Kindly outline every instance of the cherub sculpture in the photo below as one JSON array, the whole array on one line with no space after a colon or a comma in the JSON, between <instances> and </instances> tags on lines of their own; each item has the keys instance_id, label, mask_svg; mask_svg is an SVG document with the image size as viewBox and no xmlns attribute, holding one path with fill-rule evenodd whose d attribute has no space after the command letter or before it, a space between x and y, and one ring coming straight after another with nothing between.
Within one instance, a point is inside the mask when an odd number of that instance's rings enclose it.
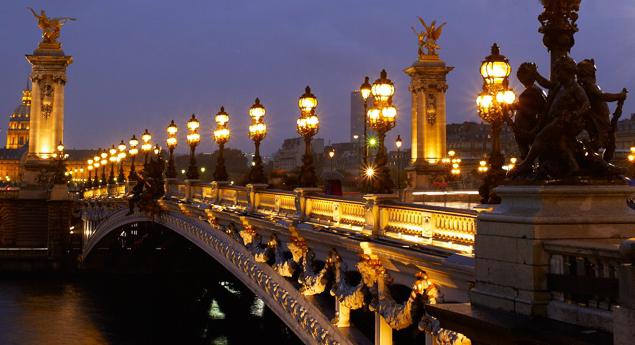
<instances>
[{"instance_id":1,"label":"cherub sculpture","mask_svg":"<svg viewBox=\"0 0 635 345\"><path fill-rule=\"evenodd\" d=\"M410 27L414 31L418 38L418 43L419 47L418 50L419 58L421 59L425 56L438 56L437 50L441 49L437 42L440 37L444 27L447 23L443 23L437 26L436 21L432 21L431 25L427 25L425 21L421 17L417 17L425 29L425 31L418 32L414 27ZM427 53L423 52L424 47L427 51Z\"/></svg>"},{"instance_id":2,"label":"cherub sculpture","mask_svg":"<svg viewBox=\"0 0 635 345\"><path fill-rule=\"evenodd\" d=\"M519 150L521 159L525 159L537 133L544 124L543 119L546 106L546 97L543 91L536 84L536 66L532 63L522 63L518 69L517 74L518 80L525 86L525 90L519 95L518 100L514 105L515 111L514 122L508 117L508 121L514 132L515 137Z\"/></svg>"},{"instance_id":3,"label":"cherub sculpture","mask_svg":"<svg viewBox=\"0 0 635 345\"><path fill-rule=\"evenodd\" d=\"M58 39L60 36L61 27L68 21L75 21L75 18L68 17L52 18L47 16L45 11L41 10L39 15L32 7L27 7L38 21L38 26L42 31L42 43L53 44L59 43Z\"/></svg>"},{"instance_id":4,"label":"cherub sculpture","mask_svg":"<svg viewBox=\"0 0 635 345\"><path fill-rule=\"evenodd\" d=\"M587 124L586 128L590 138L590 145L593 150L597 152L604 147L604 157L605 161L610 162L613 158L615 147L615 127L622 111L622 107L627 95L627 90L623 89L621 93L609 93L603 92L597 84L596 75L596 67L593 59L585 59L578 63L577 70L578 83L582 86L589 99L591 107L587 117ZM610 112L607 102L619 102L616 111L612 119L610 117Z\"/></svg>"},{"instance_id":5,"label":"cherub sculpture","mask_svg":"<svg viewBox=\"0 0 635 345\"><path fill-rule=\"evenodd\" d=\"M575 175L580 169L576 155L576 137L584 127L584 117L590 107L588 98L582 88L576 81L576 64L574 60L566 56L558 60L555 67L557 80L551 87L551 92L545 115L545 125L537 134L525 159L512 172L513 177L531 172L535 160L540 159L540 175L552 178L557 178Z\"/></svg>"}]
</instances>

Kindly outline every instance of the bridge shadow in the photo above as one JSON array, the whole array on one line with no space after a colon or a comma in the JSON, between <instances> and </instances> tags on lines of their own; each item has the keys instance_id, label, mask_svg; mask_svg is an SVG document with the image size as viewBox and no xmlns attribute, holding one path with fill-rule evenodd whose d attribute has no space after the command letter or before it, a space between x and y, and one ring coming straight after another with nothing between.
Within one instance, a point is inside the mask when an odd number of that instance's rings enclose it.
<instances>
[{"instance_id":1,"label":"bridge shadow","mask_svg":"<svg viewBox=\"0 0 635 345\"><path fill-rule=\"evenodd\" d=\"M115 344L246 344L251 343L302 344L287 326L257 297L243 284L207 254L182 236L167 228L155 223L141 222L124 226L112 232L101 240L83 262L84 274L90 293L94 294L95 300L112 312L107 315L120 315L120 317L103 322L107 334L117 334L117 339L112 339ZM120 333L129 339L121 339Z\"/></svg>"}]
</instances>

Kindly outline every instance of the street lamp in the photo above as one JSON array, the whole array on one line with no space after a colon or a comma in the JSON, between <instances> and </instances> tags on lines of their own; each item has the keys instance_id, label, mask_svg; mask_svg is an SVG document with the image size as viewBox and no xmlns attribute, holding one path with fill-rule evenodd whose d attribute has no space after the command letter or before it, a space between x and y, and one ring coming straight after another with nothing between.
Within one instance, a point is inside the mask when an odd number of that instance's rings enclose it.
<instances>
[{"instance_id":1,"label":"street lamp","mask_svg":"<svg viewBox=\"0 0 635 345\"><path fill-rule=\"evenodd\" d=\"M168 134L168 139L167 137L166 143L169 152L168 161L166 172L166 178L176 178L176 171L173 154L175 149L177 145L177 139L176 135L178 131L178 128L173 119L166 130Z\"/></svg>"},{"instance_id":2,"label":"street lamp","mask_svg":"<svg viewBox=\"0 0 635 345\"><path fill-rule=\"evenodd\" d=\"M56 148L56 152L52 155L57 161L57 170L54 176L54 184L63 184L67 182L67 179L65 175L65 168L64 161L68 156L64 151L65 148L61 141L60 141Z\"/></svg>"},{"instance_id":3,"label":"street lamp","mask_svg":"<svg viewBox=\"0 0 635 345\"><path fill-rule=\"evenodd\" d=\"M92 187L93 181L92 182L92 177L93 163L94 163L93 159L88 159L87 162L88 178L86 182L86 186L88 187Z\"/></svg>"},{"instance_id":4,"label":"street lamp","mask_svg":"<svg viewBox=\"0 0 635 345\"><path fill-rule=\"evenodd\" d=\"M504 179L505 172L502 168L504 163L504 158L501 152L500 135L506 117L510 107L515 102L515 94L509 87L509 82L508 78L511 72L511 67L507 58L500 54L500 50L497 44L493 44L490 55L483 60L480 70L483 81L483 89L476 100L479 116L491 125L492 150L489 159L490 167L482 185L479 189L482 203L499 204L501 199L491 191Z\"/></svg>"},{"instance_id":5,"label":"street lamp","mask_svg":"<svg viewBox=\"0 0 635 345\"><path fill-rule=\"evenodd\" d=\"M250 183L266 183L267 181L266 176L265 178L260 153L260 143L266 135L267 131L267 127L264 121L264 117L266 113L265 107L260 102L259 98L256 98L255 103L250 107L249 112L251 119L248 135L250 139L254 141L255 151L248 179Z\"/></svg>"},{"instance_id":6,"label":"street lamp","mask_svg":"<svg viewBox=\"0 0 635 345\"><path fill-rule=\"evenodd\" d=\"M195 153L196 147L200 141L200 135L198 131L200 124L196 117L193 113L191 117L187 124L188 131L187 137L187 141L190 146L190 160L186 176L190 180L195 180L199 179L199 174L198 169L196 165L196 160Z\"/></svg>"},{"instance_id":7,"label":"street lamp","mask_svg":"<svg viewBox=\"0 0 635 345\"><path fill-rule=\"evenodd\" d=\"M135 160L136 156L138 153L138 148L139 142L135 136L134 134L131 139L129 141L130 148L128 152L131 157L131 162L130 171L128 176L128 180L131 181L136 181L137 179L137 175L135 169Z\"/></svg>"},{"instance_id":8,"label":"street lamp","mask_svg":"<svg viewBox=\"0 0 635 345\"><path fill-rule=\"evenodd\" d=\"M127 153L126 152L127 148L126 145L122 139L120 143L118 146L119 153L118 154L118 161L120 162L119 173L117 180L120 183L124 183L126 180L124 172L124 166L123 168L125 158L127 157Z\"/></svg>"},{"instance_id":9,"label":"street lamp","mask_svg":"<svg viewBox=\"0 0 635 345\"><path fill-rule=\"evenodd\" d=\"M387 78L387 72L383 69L380 74L380 78L375 81L372 86L373 106L367 111L367 120L371 128L376 131L378 136L379 146L375 159L375 173L378 177L372 181L373 192L377 194L392 194L393 183L390 177L390 171L387 165L387 155L386 148L384 144L386 133L395 126L396 122L397 111L396 107L392 105L392 97L394 93L394 85L392 81Z\"/></svg>"},{"instance_id":10,"label":"street lamp","mask_svg":"<svg viewBox=\"0 0 635 345\"><path fill-rule=\"evenodd\" d=\"M151 141L152 137L147 128L145 130L141 137L143 144L142 142L141 148L144 153L144 169L147 169L148 162L148 158L149 154L152 149L152 145Z\"/></svg>"},{"instance_id":11,"label":"street lamp","mask_svg":"<svg viewBox=\"0 0 635 345\"><path fill-rule=\"evenodd\" d=\"M304 95L301 95L298 101L298 105L301 113L297 121L297 133L304 137L305 145L305 153L303 157L303 162L300 175L300 186L305 187L313 187L317 186L317 177L315 173L315 169L313 163L313 155L311 147L311 140L314 135L318 133L319 129L319 120L315 113L315 109L318 104L317 98L312 94L309 86L306 86Z\"/></svg>"},{"instance_id":12,"label":"street lamp","mask_svg":"<svg viewBox=\"0 0 635 345\"><path fill-rule=\"evenodd\" d=\"M108 160L109 160L111 168L110 167L110 172L108 180L108 185L112 185L116 183L115 178L114 172L115 164L117 160L118 154L117 150L114 145L112 145L108 152L109 154Z\"/></svg>"},{"instance_id":13,"label":"street lamp","mask_svg":"<svg viewBox=\"0 0 635 345\"><path fill-rule=\"evenodd\" d=\"M485 173L490 169L487 166L487 161L483 160L482 159L479 163L478 169L477 169L479 173Z\"/></svg>"},{"instance_id":14,"label":"street lamp","mask_svg":"<svg viewBox=\"0 0 635 345\"><path fill-rule=\"evenodd\" d=\"M368 141L367 134L367 122L365 118L368 110L368 99L372 92L372 86L369 81L369 76L365 76L364 82L360 87L360 93L363 100L364 110L364 121L363 144L363 166L367 166L368 162L368 146L367 139Z\"/></svg>"},{"instance_id":15,"label":"street lamp","mask_svg":"<svg viewBox=\"0 0 635 345\"><path fill-rule=\"evenodd\" d=\"M101 185L104 186L107 184L106 172L106 168L108 163L108 154L107 150L101 150L100 157L100 163L102 167L102 172Z\"/></svg>"},{"instance_id":16,"label":"street lamp","mask_svg":"<svg viewBox=\"0 0 635 345\"><path fill-rule=\"evenodd\" d=\"M400 151L403 144L403 143L401 138L399 134L395 142L395 145L397 149L397 189L401 189L401 183L400 179L401 173L401 151Z\"/></svg>"},{"instance_id":17,"label":"street lamp","mask_svg":"<svg viewBox=\"0 0 635 345\"><path fill-rule=\"evenodd\" d=\"M230 138L230 132L228 124L229 118L229 114L225 111L223 106L221 106L220 110L215 117L215 121L217 125L213 133L214 139L219 146L218 154L215 171L213 176L215 181L228 181L228 176L225 165L224 154L224 146Z\"/></svg>"},{"instance_id":18,"label":"street lamp","mask_svg":"<svg viewBox=\"0 0 635 345\"><path fill-rule=\"evenodd\" d=\"M332 173L333 171L333 159L335 155L335 150L333 147L329 152L328 154L330 159L331 171Z\"/></svg>"}]
</instances>

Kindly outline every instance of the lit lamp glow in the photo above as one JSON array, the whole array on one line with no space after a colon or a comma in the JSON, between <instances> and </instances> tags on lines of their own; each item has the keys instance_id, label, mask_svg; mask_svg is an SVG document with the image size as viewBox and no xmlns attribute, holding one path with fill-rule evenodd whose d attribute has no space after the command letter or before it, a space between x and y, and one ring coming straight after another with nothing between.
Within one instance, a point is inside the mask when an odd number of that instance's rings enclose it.
<instances>
[{"instance_id":1,"label":"lit lamp glow","mask_svg":"<svg viewBox=\"0 0 635 345\"><path fill-rule=\"evenodd\" d=\"M371 91L373 98L373 106L367 112L367 121L370 127L376 130L378 137L378 146L379 146L375 160L377 179L373 181L372 192L382 194L391 194L393 185L388 164L388 159L385 144L385 136L388 131L396 126L397 108L391 104L395 89L393 82L387 76L387 72L383 69L380 74L380 78L375 81L372 86Z\"/></svg>"},{"instance_id":2,"label":"lit lamp glow","mask_svg":"<svg viewBox=\"0 0 635 345\"><path fill-rule=\"evenodd\" d=\"M225 110L223 106L221 106L220 111L215 115L216 128L213 133L214 140L219 146L219 153L217 157L216 168L214 172L214 180L219 181L228 181L228 176L225 165L224 154L224 146L230 138L230 132L228 124L229 120L229 114Z\"/></svg>"},{"instance_id":3,"label":"lit lamp glow","mask_svg":"<svg viewBox=\"0 0 635 345\"><path fill-rule=\"evenodd\" d=\"M173 119L166 129L168 136L166 142L168 149L168 162L166 172L166 177L171 179L176 178L176 170L174 160L174 151L177 145L177 136L178 128Z\"/></svg>"},{"instance_id":4,"label":"lit lamp glow","mask_svg":"<svg viewBox=\"0 0 635 345\"><path fill-rule=\"evenodd\" d=\"M195 153L196 147L200 141L200 134L197 132L200 126L200 122L196 118L195 114L192 114L190 119L187 123L188 132L187 137L187 141L190 147L190 160L187 172L186 177L191 180L195 180L199 179L199 172L197 166Z\"/></svg>"},{"instance_id":5,"label":"lit lamp glow","mask_svg":"<svg viewBox=\"0 0 635 345\"><path fill-rule=\"evenodd\" d=\"M108 162L108 152L105 150L100 150L99 159L100 157L100 164L102 168L101 182L100 185L104 186L107 184L106 169Z\"/></svg>"},{"instance_id":6,"label":"lit lamp glow","mask_svg":"<svg viewBox=\"0 0 635 345\"><path fill-rule=\"evenodd\" d=\"M508 78L511 72L511 66L507 58L500 54L500 50L497 44L493 44L490 55L485 58L481 64L480 73L483 80L483 89L476 99L477 108L480 117L491 125L492 150L489 160L490 167L486 170L480 168L479 172L487 172L483 186L479 189L481 192L481 202L485 204L490 203L496 204L500 202L500 198L493 193L493 188L497 186L504 177L504 167L508 170L513 169L515 162L510 165L503 166L505 160L501 152L500 136L503 124L510 108L516 100L515 94L509 87L509 82Z\"/></svg>"},{"instance_id":7,"label":"lit lamp glow","mask_svg":"<svg viewBox=\"0 0 635 345\"><path fill-rule=\"evenodd\" d=\"M250 170L248 179L250 183L266 183L267 180L264 174L264 169L262 165L262 159L260 155L260 144L267 134L267 127L264 120L266 112L265 107L260 102L259 98L256 98L255 103L249 108L249 115L251 119L251 123L249 127L248 134L249 138L254 142L255 148L255 152L252 163L252 166Z\"/></svg>"},{"instance_id":8,"label":"lit lamp glow","mask_svg":"<svg viewBox=\"0 0 635 345\"><path fill-rule=\"evenodd\" d=\"M300 110L300 116L297 120L297 131L300 136L304 137L305 145L305 152L303 158L303 162L300 175L300 186L305 187L313 187L317 186L317 177L315 173L315 169L313 163L313 153L311 147L311 141L313 136L319 132L319 120L315 112L318 102L317 98L313 95L309 86L307 86L304 93L298 98L298 106Z\"/></svg>"},{"instance_id":9,"label":"lit lamp glow","mask_svg":"<svg viewBox=\"0 0 635 345\"><path fill-rule=\"evenodd\" d=\"M153 146L151 142L152 137L147 128L145 130L141 137L142 141L141 149L144 153L144 169L148 168L147 167L149 154L152 150Z\"/></svg>"},{"instance_id":10,"label":"lit lamp glow","mask_svg":"<svg viewBox=\"0 0 635 345\"><path fill-rule=\"evenodd\" d=\"M124 171L124 166L123 168L125 158L127 157L127 147L123 140L121 140L121 141L117 148L119 152L118 153L117 157L120 164L119 170L119 174L117 178L118 183L122 183L126 181Z\"/></svg>"},{"instance_id":11,"label":"lit lamp glow","mask_svg":"<svg viewBox=\"0 0 635 345\"><path fill-rule=\"evenodd\" d=\"M109 160L111 168L110 167L110 172L108 180L108 184L111 185L115 184L116 180L114 171L118 156L118 152L114 145L108 150L109 155L108 160Z\"/></svg>"},{"instance_id":12,"label":"lit lamp glow","mask_svg":"<svg viewBox=\"0 0 635 345\"><path fill-rule=\"evenodd\" d=\"M131 158L131 162L130 171L128 176L128 180L131 181L136 181L137 179L137 175L135 169L135 161L136 155L139 153L138 148L139 142L137 138L136 138L134 134L130 140L129 139L129 144L130 148L128 152Z\"/></svg>"}]
</instances>

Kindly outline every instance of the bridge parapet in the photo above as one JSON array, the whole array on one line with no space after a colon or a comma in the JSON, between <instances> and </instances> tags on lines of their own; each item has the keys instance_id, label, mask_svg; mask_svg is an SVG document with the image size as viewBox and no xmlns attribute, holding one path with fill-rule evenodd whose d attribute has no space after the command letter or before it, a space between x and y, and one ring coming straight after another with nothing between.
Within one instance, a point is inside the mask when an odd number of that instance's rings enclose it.
<instances>
[{"instance_id":1,"label":"bridge parapet","mask_svg":"<svg viewBox=\"0 0 635 345\"><path fill-rule=\"evenodd\" d=\"M297 189L293 192L269 189L264 185L235 186L224 182L205 183L192 181L184 182L169 179L166 183L166 199L172 199L225 208L232 211L239 211L262 216L285 219L302 222L310 226L332 228L354 234L360 234L413 245L438 247L465 254L472 254L476 229L476 211L396 202L391 196L378 196L368 195L362 200L324 195L317 189ZM131 185L122 184L111 187L98 187L84 191L84 199L123 198L130 191Z\"/></svg>"}]
</instances>

